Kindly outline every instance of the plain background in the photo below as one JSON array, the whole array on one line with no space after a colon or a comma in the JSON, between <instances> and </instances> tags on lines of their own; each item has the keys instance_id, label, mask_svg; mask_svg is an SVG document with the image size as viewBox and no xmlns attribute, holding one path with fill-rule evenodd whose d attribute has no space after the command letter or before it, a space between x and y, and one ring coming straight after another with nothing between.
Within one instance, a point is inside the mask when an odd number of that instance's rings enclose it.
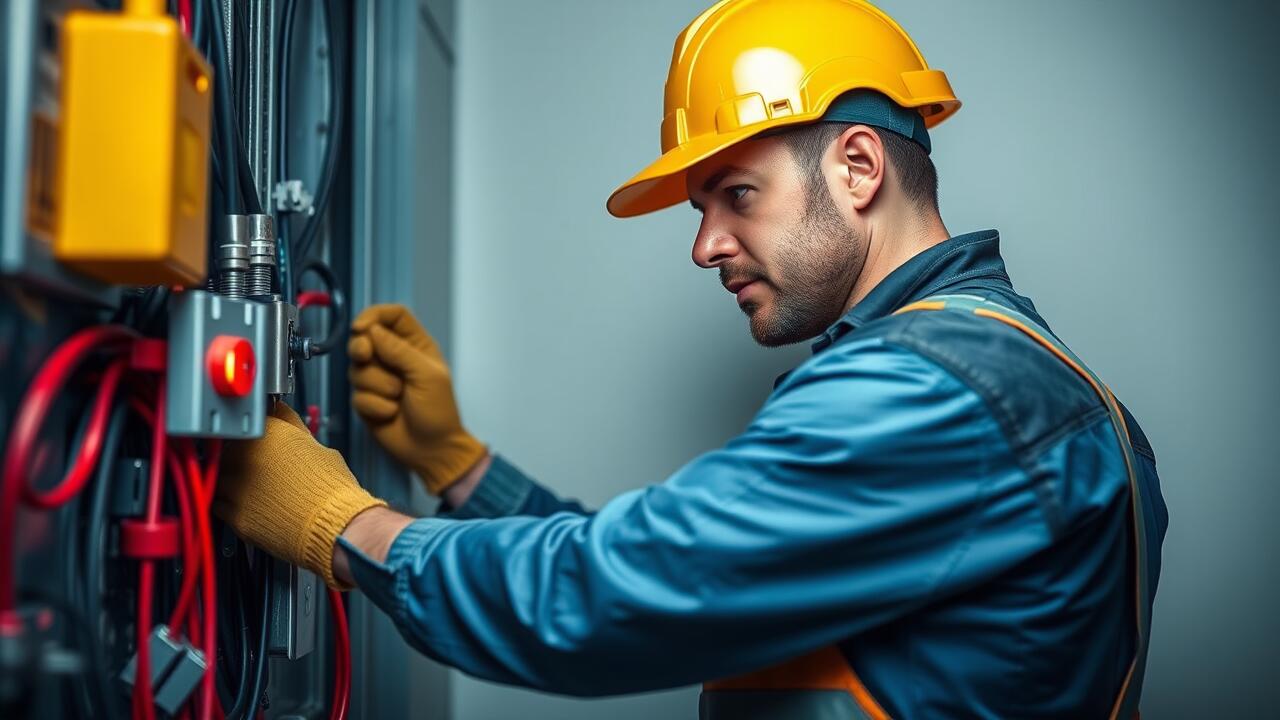
<instances>
[{"instance_id":1,"label":"plain background","mask_svg":"<svg viewBox=\"0 0 1280 720\"><path fill-rule=\"evenodd\" d=\"M953 234L995 226L1016 285L1133 410L1154 442L1172 520L1157 603L1143 714L1153 718L1253 716L1272 705L1280 660L1275 512L1280 505L1274 280L1279 253L1270 220L1277 201L1272 121L1278 108L1274 57L1267 43L1280 21L1274 3L885 0L881 5L913 35L931 65L946 71L966 107L933 133L944 217ZM560 492L597 505L630 488L653 482L742 430L778 375L807 356L805 346L769 351L754 346L731 296L688 259L698 216L686 206L630 221L614 220L603 209L610 190L657 156L663 85L675 37L706 1L468 0L458 2L452 358L465 420L484 441ZM600 701L560 699L456 676L453 715L458 718L688 718L696 712L695 689Z\"/></svg>"}]
</instances>

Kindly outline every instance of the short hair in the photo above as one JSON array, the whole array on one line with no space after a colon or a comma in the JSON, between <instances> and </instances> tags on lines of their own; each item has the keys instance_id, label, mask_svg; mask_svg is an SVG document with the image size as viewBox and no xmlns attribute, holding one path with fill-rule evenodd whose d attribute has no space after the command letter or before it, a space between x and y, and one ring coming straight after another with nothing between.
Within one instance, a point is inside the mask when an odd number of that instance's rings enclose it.
<instances>
[{"instance_id":1,"label":"short hair","mask_svg":"<svg viewBox=\"0 0 1280 720\"><path fill-rule=\"evenodd\" d=\"M911 200L924 208L936 212L938 208L938 180L937 171L928 152L918 143L893 131L878 127L869 126L880 138L890 165L894 167L904 194ZM820 166L821 159L830 145L846 130L857 123L817 122L777 132L791 150L799 166L807 171L806 182L811 204L817 192L826 192Z\"/></svg>"}]
</instances>

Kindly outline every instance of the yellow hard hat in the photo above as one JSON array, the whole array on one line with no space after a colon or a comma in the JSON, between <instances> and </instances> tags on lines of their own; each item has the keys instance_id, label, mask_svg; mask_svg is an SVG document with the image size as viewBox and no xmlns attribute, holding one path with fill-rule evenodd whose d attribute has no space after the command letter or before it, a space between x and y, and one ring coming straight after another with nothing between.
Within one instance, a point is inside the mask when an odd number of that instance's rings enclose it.
<instances>
[{"instance_id":1,"label":"yellow hard hat","mask_svg":"<svg viewBox=\"0 0 1280 720\"><path fill-rule=\"evenodd\" d=\"M931 129L961 107L943 71L930 69L913 41L895 21L865 0L722 0L698 16L677 38L665 90L665 105L661 133L662 156L612 193L607 203L608 212L621 218L655 211L688 200L684 175L691 166L752 136L777 127L818 121L834 99L853 89L879 91L900 106L917 110Z\"/></svg>"}]
</instances>

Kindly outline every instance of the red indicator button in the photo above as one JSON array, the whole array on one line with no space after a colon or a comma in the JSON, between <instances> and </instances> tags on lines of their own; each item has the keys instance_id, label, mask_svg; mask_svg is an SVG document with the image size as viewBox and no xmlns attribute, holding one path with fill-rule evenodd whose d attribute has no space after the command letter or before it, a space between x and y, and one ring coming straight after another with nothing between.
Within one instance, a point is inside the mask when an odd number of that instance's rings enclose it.
<instances>
[{"instance_id":1,"label":"red indicator button","mask_svg":"<svg viewBox=\"0 0 1280 720\"><path fill-rule=\"evenodd\" d=\"M251 390L256 370L256 361L252 345L247 339L235 336L222 335L214 338L209 347L206 357L207 370L213 385L217 393L224 396L242 397L248 395Z\"/></svg>"}]
</instances>

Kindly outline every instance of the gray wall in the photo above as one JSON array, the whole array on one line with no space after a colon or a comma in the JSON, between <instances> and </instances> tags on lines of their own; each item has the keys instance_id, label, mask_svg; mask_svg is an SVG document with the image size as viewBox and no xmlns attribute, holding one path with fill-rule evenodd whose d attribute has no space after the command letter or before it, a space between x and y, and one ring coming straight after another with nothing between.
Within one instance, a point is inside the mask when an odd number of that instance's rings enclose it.
<instances>
[{"instance_id":1,"label":"gray wall","mask_svg":"<svg viewBox=\"0 0 1280 720\"><path fill-rule=\"evenodd\" d=\"M1275 199L1275 64L1264 45L1279 19L1269 3L1238 3L1219 11L1188 2L884 1L883 6L913 34L931 63L947 71L967 107L934 133L944 215L952 232L999 227L1014 280L1138 415L1155 443L1172 520L1158 600L1144 709L1149 717L1241 716L1268 706L1280 657L1273 513L1280 504L1276 401L1274 287L1276 236L1263 222ZM686 207L626 222L607 217L602 204L610 190L657 154L662 87L675 35L705 4L704 0L650 0L646 2L467 0L458 7L453 347L463 415L477 433L558 491L598 504L626 489L660 480L688 459L736 434L767 393L774 375L804 358L803 347L770 352L754 347L731 297L688 259L697 216ZM459 718L638 718L691 716L696 699L693 690L595 702L563 700L457 678L453 714Z\"/></svg>"}]
</instances>

